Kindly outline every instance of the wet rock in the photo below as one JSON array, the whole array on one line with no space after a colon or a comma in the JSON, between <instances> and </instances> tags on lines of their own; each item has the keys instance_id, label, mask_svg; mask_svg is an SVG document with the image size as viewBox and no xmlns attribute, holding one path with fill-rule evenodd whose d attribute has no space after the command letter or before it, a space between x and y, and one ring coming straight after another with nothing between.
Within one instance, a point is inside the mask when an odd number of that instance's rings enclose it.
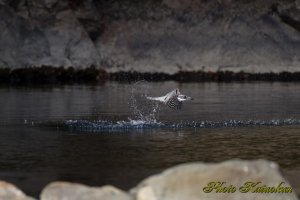
<instances>
[{"instance_id":1,"label":"wet rock","mask_svg":"<svg viewBox=\"0 0 300 200\"><path fill-rule=\"evenodd\" d=\"M41 200L99 200L133 200L133 197L126 193L112 186L94 187L89 187L84 185L72 183L62 182L54 182L45 187L42 192L40 196Z\"/></svg>"},{"instance_id":2,"label":"wet rock","mask_svg":"<svg viewBox=\"0 0 300 200\"><path fill-rule=\"evenodd\" d=\"M272 199L281 200L296 200L297 198L294 191L291 193L253 193L252 189L243 193L241 187L245 185L245 183L250 181L256 183L261 182L257 186L277 187L283 181L284 187L288 187L288 192L291 191L288 183L280 174L277 164L263 160L248 161L232 160L216 164L195 163L187 164L183 164L169 169L157 175L152 176L144 180L135 188L130 191L137 197L137 200L178 200L182 199L197 200L212 200L216 199L229 200L236 200L240 199L247 200L253 199L268 200ZM225 182L222 187L227 187L227 193L225 190L217 192L218 189L210 190L208 186L209 182ZM237 189L234 191L230 190L229 187Z\"/></svg>"},{"instance_id":3,"label":"wet rock","mask_svg":"<svg viewBox=\"0 0 300 200\"><path fill-rule=\"evenodd\" d=\"M300 81L300 72L296 72L292 73L288 72L274 73L251 73L239 72L235 73L230 71L204 72L205 71L180 71L172 75L165 73L147 73L131 72L127 72L121 71L123 72L110 73L110 79L118 81L135 81L139 80L156 81L161 81L174 80L180 82L194 82L215 81L219 82L240 81Z\"/></svg>"},{"instance_id":4,"label":"wet rock","mask_svg":"<svg viewBox=\"0 0 300 200\"><path fill-rule=\"evenodd\" d=\"M24 193L15 186L12 184L2 181L0 181L0 199L3 200L34 200L34 198L26 196Z\"/></svg>"},{"instance_id":5,"label":"wet rock","mask_svg":"<svg viewBox=\"0 0 300 200\"><path fill-rule=\"evenodd\" d=\"M94 66L89 67L84 69L75 69L72 67L67 68L61 67L55 67L44 66L40 67L19 68L15 69L5 68L0 68L0 83L7 84L62 84L69 83L67 84L74 83L104 83L108 79L108 75L103 69L98 69Z\"/></svg>"}]
</instances>

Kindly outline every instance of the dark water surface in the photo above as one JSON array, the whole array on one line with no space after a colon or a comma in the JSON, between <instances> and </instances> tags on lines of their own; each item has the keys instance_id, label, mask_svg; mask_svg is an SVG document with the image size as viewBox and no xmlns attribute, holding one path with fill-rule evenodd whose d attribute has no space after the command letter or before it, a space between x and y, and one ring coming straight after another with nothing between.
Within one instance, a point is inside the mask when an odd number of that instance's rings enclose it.
<instances>
[{"instance_id":1,"label":"dark water surface","mask_svg":"<svg viewBox=\"0 0 300 200\"><path fill-rule=\"evenodd\" d=\"M24 87L0 87L0 179L15 183L27 193L36 196L45 185L51 181L60 180L80 182L90 185L112 184L127 190L149 175L153 174L180 163L197 161L212 162L218 162L232 158L251 159L265 158L279 163L284 173L296 189L300 189L300 83L205 83L181 84L173 82L163 82L161 83L149 83L134 90L132 85L128 84L109 83L99 86L72 86L28 88ZM185 104L181 111L172 111L165 107L146 102L142 94L146 93L152 96L159 96L177 87L184 93L196 99ZM104 128L104 124L110 125Z\"/></svg>"}]
</instances>

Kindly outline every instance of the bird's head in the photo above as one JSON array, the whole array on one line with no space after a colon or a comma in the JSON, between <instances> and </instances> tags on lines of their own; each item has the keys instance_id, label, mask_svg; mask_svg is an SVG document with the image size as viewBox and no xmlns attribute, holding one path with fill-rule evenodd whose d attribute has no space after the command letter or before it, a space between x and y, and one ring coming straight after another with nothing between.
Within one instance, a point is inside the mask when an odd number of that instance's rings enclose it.
<instances>
[{"instance_id":1,"label":"bird's head","mask_svg":"<svg viewBox=\"0 0 300 200\"><path fill-rule=\"evenodd\" d=\"M193 98L185 95L179 94L181 95L178 95L177 99L180 101L193 100Z\"/></svg>"}]
</instances>

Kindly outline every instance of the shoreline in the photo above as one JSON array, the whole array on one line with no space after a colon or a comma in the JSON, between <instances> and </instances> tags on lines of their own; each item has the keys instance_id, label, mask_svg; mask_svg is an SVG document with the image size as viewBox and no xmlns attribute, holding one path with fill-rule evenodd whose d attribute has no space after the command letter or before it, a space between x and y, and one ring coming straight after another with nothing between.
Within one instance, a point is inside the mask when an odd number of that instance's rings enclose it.
<instances>
[{"instance_id":1,"label":"shoreline","mask_svg":"<svg viewBox=\"0 0 300 200\"><path fill-rule=\"evenodd\" d=\"M93 66L83 69L76 69L72 67L67 68L61 67L52 67L45 66L41 67L35 67L11 69L9 68L0 68L0 84L16 85L21 84L35 85L36 84L77 84L98 83L102 83L108 81L129 82L143 80L154 82L166 81L187 82L254 82L258 81L275 82L300 82L300 72L288 72L272 73L274 72L266 73L255 73L224 71L211 72L199 71L180 71L174 74L170 74L155 72L152 73L148 72L142 73L144 72L131 71L127 72L125 71L113 72L111 73Z\"/></svg>"}]
</instances>

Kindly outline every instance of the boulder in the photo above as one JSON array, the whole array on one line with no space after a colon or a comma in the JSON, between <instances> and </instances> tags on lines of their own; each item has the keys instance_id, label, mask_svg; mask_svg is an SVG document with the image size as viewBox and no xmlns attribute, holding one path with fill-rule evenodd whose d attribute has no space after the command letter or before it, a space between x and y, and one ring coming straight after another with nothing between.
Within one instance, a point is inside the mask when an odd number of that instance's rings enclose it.
<instances>
[{"instance_id":1,"label":"boulder","mask_svg":"<svg viewBox=\"0 0 300 200\"><path fill-rule=\"evenodd\" d=\"M133 200L132 196L131 196L125 192L121 191L121 190L109 185L101 187L89 187L84 185L72 183L62 182L53 182L44 188L40 196L40 200L99 200Z\"/></svg>"},{"instance_id":2,"label":"boulder","mask_svg":"<svg viewBox=\"0 0 300 200\"><path fill-rule=\"evenodd\" d=\"M34 200L34 198L27 196L19 189L15 186L13 184L2 181L0 181L0 199L3 200Z\"/></svg>"},{"instance_id":3,"label":"boulder","mask_svg":"<svg viewBox=\"0 0 300 200\"><path fill-rule=\"evenodd\" d=\"M192 200L241 200L251 200L255 199L266 200L274 199L279 200L296 200L297 198L293 189L285 179L280 174L277 164L263 160L246 161L238 160L231 160L216 164L198 163L184 164L168 169L160 174L149 177L140 183L137 187L132 189L131 193L136 196L136 200L181 200L185 199ZM264 188L264 186L268 187L281 188L277 192ZM254 187L250 188L249 184ZM280 193L284 191L287 193ZM257 185L252 185L252 183Z\"/></svg>"}]
</instances>

